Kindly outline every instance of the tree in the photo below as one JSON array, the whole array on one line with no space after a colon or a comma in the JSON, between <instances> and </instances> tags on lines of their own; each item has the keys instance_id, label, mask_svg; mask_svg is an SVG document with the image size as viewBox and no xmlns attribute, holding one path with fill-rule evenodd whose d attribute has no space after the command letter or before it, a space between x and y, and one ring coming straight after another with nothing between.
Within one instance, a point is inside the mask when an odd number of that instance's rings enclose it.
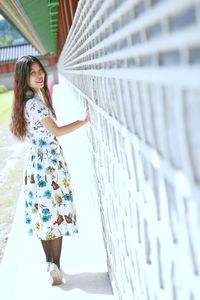
<instances>
[{"instance_id":1,"label":"tree","mask_svg":"<svg viewBox=\"0 0 200 300\"><path fill-rule=\"evenodd\" d=\"M17 31L15 27L14 27L5 19L0 19L0 46L12 45L16 39L18 39L22 38L21 34ZM27 42L23 39L22 40L23 42Z\"/></svg>"}]
</instances>

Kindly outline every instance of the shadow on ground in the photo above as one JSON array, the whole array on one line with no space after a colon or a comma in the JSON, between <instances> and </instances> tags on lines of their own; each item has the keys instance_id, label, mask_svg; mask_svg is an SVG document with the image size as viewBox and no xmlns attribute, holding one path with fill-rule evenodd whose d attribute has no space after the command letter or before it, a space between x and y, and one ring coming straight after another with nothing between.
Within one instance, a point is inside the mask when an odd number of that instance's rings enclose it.
<instances>
[{"instance_id":1,"label":"shadow on ground","mask_svg":"<svg viewBox=\"0 0 200 300\"><path fill-rule=\"evenodd\" d=\"M89 294L97 294L112 295L113 293L110 287L109 281L108 274L107 272L99 272L89 273L85 272L76 274L68 274L63 272L63 278L65 283L60 286L60 288L67 291L75 289L79 289Z\"/></svg>"}]
</instances>

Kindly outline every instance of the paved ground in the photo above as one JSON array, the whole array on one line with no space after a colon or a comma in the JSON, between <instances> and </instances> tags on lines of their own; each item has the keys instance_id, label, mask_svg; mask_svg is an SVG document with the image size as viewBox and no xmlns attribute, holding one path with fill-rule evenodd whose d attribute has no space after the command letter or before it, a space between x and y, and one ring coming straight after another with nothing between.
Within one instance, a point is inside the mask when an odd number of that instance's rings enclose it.
<instances>
[{"instance_id":1,"label":"paved ground","mask_svg":"<svg viewBox=\"0 0 200 300\"><path fill-rule=\"evenodd\" d=\"M61 262L64 273L65 283L59 286L52 287L48 283L47 273L45 269L44 256L40 243L36 238L28 236L25 231L24 224L24 216L23 197L19 198L17 209L5 252L3 258L0 270L0 294L2 299L7 300L13 299L16 300L55 299L63 300L61 299L79 300L90 299L95 300L99 299L106 300L114 300L110 283L107 271L105 249L103 243L101 232L101 225L99 217L98 208L92 200L89 190L87 191L84 187L86 183L81 177L82 187L79 191L76 191L75 200L82 199L83 201L76 201L77 214L79 221L79 234L73 237L65 237L63 244L62 258ZM77 149L75 140L70 145L69 161L71 153L76 153ZM72 175L76 173L71 166ZM73 138L77 139L79 135L75 134ZM73 152L72 144L76 148ZM78 134L82 135L81 129ZM75 186L77 179L74 179Z\"/></svg>"},{"instance_id":2,"label":"paved ground","mask_svg":"<svg viewBox=\"0 0 200 300\"><path fill-rule=\"evenodd\" d=\"M18 198L20 193L22 182L22 168L25 149L24 144L15 140L9 131L9 118L0 125L0 263L2 258L8 237L11 227L16 208Z\"/></svg>"},{"instance_id":3,"label":"paved ground","mask_svg":"<svg viewBox=\"0 0 200 300\"><path fill-rule=\"evenodd\" d=\"M48 278L44 262L44 257L40 243L37 239L28 236L25 231L22 220L23 218L23 199L21 198L18 205L16 214L3 259L0 271L0 284L1 296L5 300L16 299L14 300L53 299L66 299L75 300L92 299L94 300L99 299L114 300L111 289L106 267L104 249L101 242L100 235L97 239L97 227L89 224L92 221L95 225L98 217L93 214L92 218L85 226L76 237L66 237L64 240L62 256L62 267L64 271L64 276L65 282L62 286L52 287L48 284ZM87 231L85 230L88 224Z\"/></svg>"}]
</instances>

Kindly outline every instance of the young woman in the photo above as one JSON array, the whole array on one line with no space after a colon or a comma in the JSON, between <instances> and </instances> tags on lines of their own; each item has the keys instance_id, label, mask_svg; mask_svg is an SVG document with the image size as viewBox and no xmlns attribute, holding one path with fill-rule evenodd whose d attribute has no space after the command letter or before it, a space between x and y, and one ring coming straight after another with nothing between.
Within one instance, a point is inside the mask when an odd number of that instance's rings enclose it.
<instances>
[{"instance_id":1,"label":"young woman","mask_svg":"<svg viewBox=\"0 0 200 300\"><path fill-rule=\"evenodd\" d=\"M56 123L56 116L47 84L47 74L41 62L35 57L29 55L21 57L17 60L15 68L14 85L14 97L13 108L10 127L11 131L20 140L28 139L29 143L28 151L24 169L24 183L23 187L25 199L25 219L28 232L37 236L41 241L46 258L47 266L47 271L49 271L51 285L62 284L62 277L60 269L60 261L62 242L62 237L77 233L77 222L72 190L70 187L70 176L61 146L59 144L57 137L71 132L81 127L89 122L89 112L87 104L85 110L85 118L60 127Z\"/></svg>"}]
</instances>

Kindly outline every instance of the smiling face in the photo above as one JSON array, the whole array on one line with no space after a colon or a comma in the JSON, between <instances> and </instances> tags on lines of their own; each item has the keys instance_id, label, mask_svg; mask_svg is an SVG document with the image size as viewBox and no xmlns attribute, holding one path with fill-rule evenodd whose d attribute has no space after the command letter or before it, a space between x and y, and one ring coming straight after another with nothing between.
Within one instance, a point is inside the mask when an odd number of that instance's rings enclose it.
<instances>
[{"instance_id":1,"label":"smiling face","mask_svg":"<svg viewBox=\"0 0 200 300\"><path fill-rule=\"evenodd\" d=\"M45 72L44 71L39 64L34 62L34 64L33 62L30 69L29 82L29 86L34 90L37 92L40 89L44 87L45 76Z\"/></svg>"}]
</instances>

